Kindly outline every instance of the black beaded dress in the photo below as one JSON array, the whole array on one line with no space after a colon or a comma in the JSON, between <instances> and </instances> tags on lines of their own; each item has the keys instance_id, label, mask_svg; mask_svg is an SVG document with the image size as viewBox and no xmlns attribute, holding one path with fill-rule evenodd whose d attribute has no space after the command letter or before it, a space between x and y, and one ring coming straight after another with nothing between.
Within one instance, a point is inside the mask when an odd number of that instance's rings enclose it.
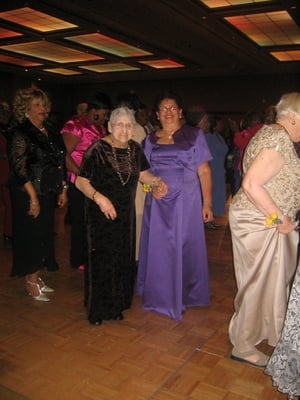
<instances>
[{"instance_id":1,"label":"black beaded dress","mask_svg":"<svg viewBox=\"0 0 300 400\"><path fill-rule=\"evenodd\" d=\"M50 271L54 271L58 269L54 251L54 215L57 202L57 195L62 192L62 182L66 180L65 153L65 147L60 134L52 126L47 127L48 135L45 135L28 120L13 129L8 137L8 153L10 164L10 175L8 180L11 196L13 215L13 259L12 276L24 276L28 274L32 274L45 267ZM35 188L40 206L40 214L36 219L28 215L30 198L24 188L24 184L30 181Z\"/></svg>"},{"instance_id":2,"label":"black beaded dress","mask_svg":"<svg viewBox=\"0 0 300 400\"><path fill-rule=\"evenodd\" d=\"M129 141L129 149L114 148L104 140L99 140L92 144L86 152L79 172L80 176L89 180L93 187L112 202L117 212L117 218L113 220L107 219L96 204L91 199L85 198L85 223L88 259L86 263L85 278L85 304L87 308L87 315L90 320L110 320L131 306L133 296L136 270L135 265L135 196L140 172L149 169L149 165L139 144L133 140Z\"/></svg>"}]
</instances>

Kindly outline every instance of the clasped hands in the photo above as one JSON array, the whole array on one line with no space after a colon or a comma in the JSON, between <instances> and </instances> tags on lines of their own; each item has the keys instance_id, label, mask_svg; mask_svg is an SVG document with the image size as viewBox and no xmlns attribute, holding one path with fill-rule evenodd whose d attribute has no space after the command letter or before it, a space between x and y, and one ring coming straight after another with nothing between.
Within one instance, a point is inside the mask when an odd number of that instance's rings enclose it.
<instances>
[{"instance_id":1,"label":"clasped hands","mask_svg":"<svg viewBox=\"0 0 300 400\"><path fill-rule=\"evenodd\" d=\"M151 193L154 198L158 200L162 199L168 192L168 187L166 183L160 178L153 188Z\"/></svg>"}]
</instances>

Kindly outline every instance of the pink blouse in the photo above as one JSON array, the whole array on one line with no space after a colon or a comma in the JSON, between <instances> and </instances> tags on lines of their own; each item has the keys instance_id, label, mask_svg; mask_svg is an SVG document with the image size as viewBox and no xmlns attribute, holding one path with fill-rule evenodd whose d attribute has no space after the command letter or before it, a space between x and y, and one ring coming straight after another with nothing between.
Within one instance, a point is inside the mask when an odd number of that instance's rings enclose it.
<instances>
[{"instance_id":1,"label":"pink blouse","mask_svg":"<svg viewBox=\"0 0 300 400\"><path fill-rule=\"evenodd\" d=\"M71 154L73 161L80 167L85 152L90 145L97 140L103 137L107 134L105 127L101 127L102 131L100 132L96 126L91 123L85 114L83 114L76 119L67 121L61 131L61 134L71 134L80 138L80 140ZM71 182L74 183L76 178L75 174L69 171L69 177Z\"/></svg>"}]
</instances>

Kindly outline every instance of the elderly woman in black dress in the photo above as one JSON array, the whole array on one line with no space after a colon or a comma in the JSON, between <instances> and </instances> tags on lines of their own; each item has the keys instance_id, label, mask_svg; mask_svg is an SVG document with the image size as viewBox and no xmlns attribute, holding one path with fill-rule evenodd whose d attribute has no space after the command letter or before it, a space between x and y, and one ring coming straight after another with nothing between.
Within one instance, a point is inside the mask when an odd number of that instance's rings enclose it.
<instances>
[{"instance_id":1,"label":"elderly woman in black dress","mask_svg":"<svg viewBox=\"0 0 300 400\"><path fill-rule=\"evenodd\" d=\"M63 207L67 200L66 189L65 148L61 136L58 132L52 131L51 126L45 124L51 105L48 96L41 90L30 88L18 91L13 102L15 119L18 123L9 135L8 152L11 170L9 184L11 195L13 215L13 261L12 276L25 276L27 292L37 301L50 301L46 294L55 291L44 283L40 276L40 271L44 266L49 270L54 271L58 269L54 254L54 212L56 207Z\"/></svg>"},{"instance_id":2,"label":"elderly woman in black dress","mask_svg":"<svg viewBox=\"0 0 300 400\"><path fill-rule=\"evenodd\" d=\"M88 257L85 284L85 302L88 318L91 324L100 325L103 320L123 320L122 312L131 306L134 291L135 271L135 195L138 182L152 186L152 196L159 200L167 193L167 187L163 181L149 172L149 165L139 144L132 139L135 118L133 111L125 107L119 107L112 112L108 123L109 135L93 143L86 152L76 182L76 187L86 195L85 210Z\"/></svg>"}]
</instances>

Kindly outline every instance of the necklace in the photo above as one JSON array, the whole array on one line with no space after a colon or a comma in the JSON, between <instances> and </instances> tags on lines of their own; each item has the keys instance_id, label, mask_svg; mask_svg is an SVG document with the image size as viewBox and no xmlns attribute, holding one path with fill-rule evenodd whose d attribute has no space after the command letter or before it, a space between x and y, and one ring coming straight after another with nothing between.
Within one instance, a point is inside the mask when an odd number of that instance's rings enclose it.
<instances>
[{"instance_id":1,"label":"necklace","mask_svg":"<svg viewBox=\"0 0 300 400\"><path fill-rule=\"evenodd\" d=\"M122 185L123 186L124 186L129 182L131 175L132 171L131 158L131 149L129 143L128 144L127 149L128 169L128 174L125 180L121 174L120 167L117 157L116 149L115 149L113 140L111 140L112 144L112 153L114 161L113 169L115 170L117 174Z\"/></svg>"},{"instance_id":2,"label":"necklace","mask_svg":"<svg viewBox=\"0 0 300 400\"><path fill-rule=\"evenodd\" d=\"M168 139L170 142L173 138L173 133L175 132L168 134L166 134L166 135L162 133L158 135L158 138L163 140Z\"/></svg>"}]
</instances>

